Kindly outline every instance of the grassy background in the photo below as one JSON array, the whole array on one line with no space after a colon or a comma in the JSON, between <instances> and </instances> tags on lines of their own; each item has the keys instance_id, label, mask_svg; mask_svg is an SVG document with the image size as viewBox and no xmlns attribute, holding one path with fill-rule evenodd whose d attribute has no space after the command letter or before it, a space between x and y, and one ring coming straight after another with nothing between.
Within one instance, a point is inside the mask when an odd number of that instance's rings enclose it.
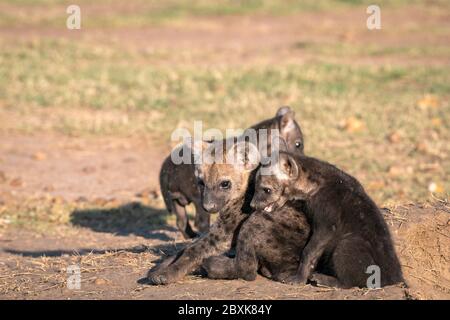
<instances>
[{"instance_id":1,"label":"grassy background","mask_svg":"<svg viewBox=\"0 0 450 320\"><path fill-rule=\"evenodd\" d=\"M82 136L90 139L99 136L147 136L155 141L155 145L170 144L170 134L177 126L192 129L194 120L204 120L206 128L243 128L272 115L278 106L287 104L293 107L306 136L306 152L334 163L358 177L381 205L409 201L423 201L430 197L430 184L434 184L437 195L445 198L450 188L449 140L450 136L450 66L447 62L450 55L450 44L444 42L432 46L418 42L371 44L355 41L296 41L286 49L289 55L311 57L301 62L287 59L272 63L249 61L213 63L217 52L206 48L190 48L175 50L124 45L121 41L106 40L109 30L160 25L187 26L198 18L220 18L225 15L260 16L281 16L315 12L343 12L364 7L368 1L224 1L182 1L98 1L77 1L90 15L82 12L84 36L72 38L46 30L58 30L65 20L65 1L47 0L34 1L16 0L1 4L0 25L4 28L0 36L0 133L7 134L13 132L25 134L42 133ZM408 4L434 15L450 8L447 1L377 1L385 10L402 10ZM450 34L448 25L427 30L444 38ZM34 30L35 36L21 36L24 30ZM90 28L101 32L102 38L89 33ZM382 57L375 64L364 60ZM412 24L408 30L413 33L419 26ZM395 34L396 30L385 30L386 34ZM428 63L437 60L438 64Z\"/></svg>"},{"instance_id":2,"label":"grassy background","mask_svg":"<svg viewBox=\"0 0 450 320\"><path fill-rule=\"evenodd\" d=\"M84 8L83 26L88 27L111 28L138 26L145 26L172 23L177 20L195 17L211 16L216 17L234 15L262 14L267 15L289 15L301 12L315 11L316 12L333 10L342 11L356 6L365 7L374 3L369 0L280 0L217 0L213 1L201 0L184 1L180 0L167 0L163 1L149 0L135 0L131 1L115 0L101 0L93 2L88 0L79 0L75 2L64 0L10 0L3 5L7 10L0 11L0 26L10 27L15 26L21 27L28 26L54 27L65 23L66 17L61 15L69 5L74 4ZM423 1L419 0L379 0L375 3L384 8L395 8L407 5L422 5L430 4L439 9L446 9L448 2L444 0Z\"/></svg>"}]
</instances>

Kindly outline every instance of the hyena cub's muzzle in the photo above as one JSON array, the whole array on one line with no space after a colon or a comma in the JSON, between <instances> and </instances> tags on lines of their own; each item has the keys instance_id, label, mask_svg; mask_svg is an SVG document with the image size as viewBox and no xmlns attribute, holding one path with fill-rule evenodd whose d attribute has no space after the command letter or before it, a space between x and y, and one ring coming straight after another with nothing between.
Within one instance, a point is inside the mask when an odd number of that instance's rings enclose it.
<instances>
[{"instance_id":1,"label":"hyena cub's muzzle","mask_svg":"<svg viewBox=\"0 0 450 320\"><path fill-rule=\"evenodd\" d=\"M212 192L209 192L205 189L202 195L202 205L205 211L209 213L216 213L224 206L223 201L221 201L221 199L216 198Z\"/></svg>"}]
</instances>

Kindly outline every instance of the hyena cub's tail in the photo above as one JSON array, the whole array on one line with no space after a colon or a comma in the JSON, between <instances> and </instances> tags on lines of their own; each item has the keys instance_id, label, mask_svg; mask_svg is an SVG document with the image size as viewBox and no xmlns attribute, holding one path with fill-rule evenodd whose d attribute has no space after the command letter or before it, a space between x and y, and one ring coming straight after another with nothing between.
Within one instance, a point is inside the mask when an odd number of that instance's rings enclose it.
<instances>
[{"instance_id":1,"label":"hyena cub's tail","mask_svg":"<svg viewBox=\"0 0 450 320\"><path fill-rule=\"evenodd\" d=\"M170 170L167 169L167 161L171 159L170 158L165 160L162 166L159 177L160 186L160 190L165 204L168 211L170 214L173 210L173 204L171 194L169 188L169 178Z\"/></svg>"}]
</instances>

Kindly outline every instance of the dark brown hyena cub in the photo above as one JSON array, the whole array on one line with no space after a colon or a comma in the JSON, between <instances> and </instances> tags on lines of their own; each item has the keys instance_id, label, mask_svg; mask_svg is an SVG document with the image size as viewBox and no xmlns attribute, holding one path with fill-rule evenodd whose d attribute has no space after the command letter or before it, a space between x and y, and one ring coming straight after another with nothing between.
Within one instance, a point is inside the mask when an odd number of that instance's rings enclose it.
<instances>
[{"instance_id":1,"label":"dark brown hyena cub","mask_svg":"<svg viewBox=\"0 0 450 320\"><path fill-rule=\"evenodd\" d=\"M210 215L202 207L196 178L194 174L193 164L174 164L170 156L165 159L160 172L160 188L167 209L170 213L175 212L177 226L185 238L193 238L197 236L197 232L193 230L189 222L186 210L186 206L193 202L196 211L194 224L198 231L205 232L209 229L210 221ZM183 157L181 150L179 155Z\"/></svg>"},{"instance_id":2,"label":"dark brown hyena cub","mask_svg":"<svg viewBox=\"0 0 450 320\"><path fill-rule=\"evenodd\" d=\"M193 164L174 164L169 156L165 160L160 171L160 186L162 195L167 209L170 213L175 212L177 219L177 226L185 238L193 238L198 235L192 228L189 222L186 210L186 206L193 202L196 210L195 221L194 225L201 234L209 230L210 220L210 215L206 212L202 206L200 191L195 177ZM279 108L275 117L263 121L251 127L251 129L268 129L269 133L271 129L278 129L282 138L286 141L290 152L303 152L303 135L299 126L295 120L295 114L288 106Z\"/></svg>"},{"instance_id":3,"label":"dark brown hyena cub","mask_svg":"<svg viewBox=\"0 0 450 320\"><path fill-rule=\"evenodd\" d=\"M361 185L356 179L328 163L312 158L304 156L294 156L282 151L277 163L269 168L272 174L262 176L256 187L254 202L260 210L271 212L283 206L287 201L300 200L305 201L305 211L311 226L312 235L302 253L298 274L288 282L299 283L306 283L308 279L323 284L347 288L356 286L365 287L370 274L366 273L369 266L379 266L382 286L403 282L401 267L394 248L388 227L376 205L366 193ZM313 274L319 261L333 269L332 277Z\"/></svg>"},{"instance_id":4,"label":"dark brown hyena cub","mask_svg":"<svg viewBox=\"0 0 450 320\"><path fill-rule=\"evenodd\" d=\"M250 217L244 222L239 232L236 245L236 258L230 258L226 256L218 256L209 258L202 264L209 278L218 279L235 279L240 278L250 281L255 279L258 271L264 276L273 280L282 282L296 274L299 265L300 255L309 237L309 225L304 215L300 213L299 209L287 204L275 212L271 213L261 210L252 213Z\"/></svg>"}]
</instances>

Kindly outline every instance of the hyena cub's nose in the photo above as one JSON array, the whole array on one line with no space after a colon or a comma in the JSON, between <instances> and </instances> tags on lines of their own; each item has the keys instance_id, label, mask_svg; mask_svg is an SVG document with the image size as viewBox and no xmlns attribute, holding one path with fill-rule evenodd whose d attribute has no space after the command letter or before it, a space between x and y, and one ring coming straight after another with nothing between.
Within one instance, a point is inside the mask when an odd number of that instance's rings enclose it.
<instances>
[{"instance_id":1,"label":"hyena cub's nose","mask_svg":"<svg viewBox=\"0 0 450 320\"><path fill-rule=\"evenodd\" d=\"M217 208L216 204L212 203L203 203L203 208L208 212L217 212Z\"/></svg>"}]
</instances>

